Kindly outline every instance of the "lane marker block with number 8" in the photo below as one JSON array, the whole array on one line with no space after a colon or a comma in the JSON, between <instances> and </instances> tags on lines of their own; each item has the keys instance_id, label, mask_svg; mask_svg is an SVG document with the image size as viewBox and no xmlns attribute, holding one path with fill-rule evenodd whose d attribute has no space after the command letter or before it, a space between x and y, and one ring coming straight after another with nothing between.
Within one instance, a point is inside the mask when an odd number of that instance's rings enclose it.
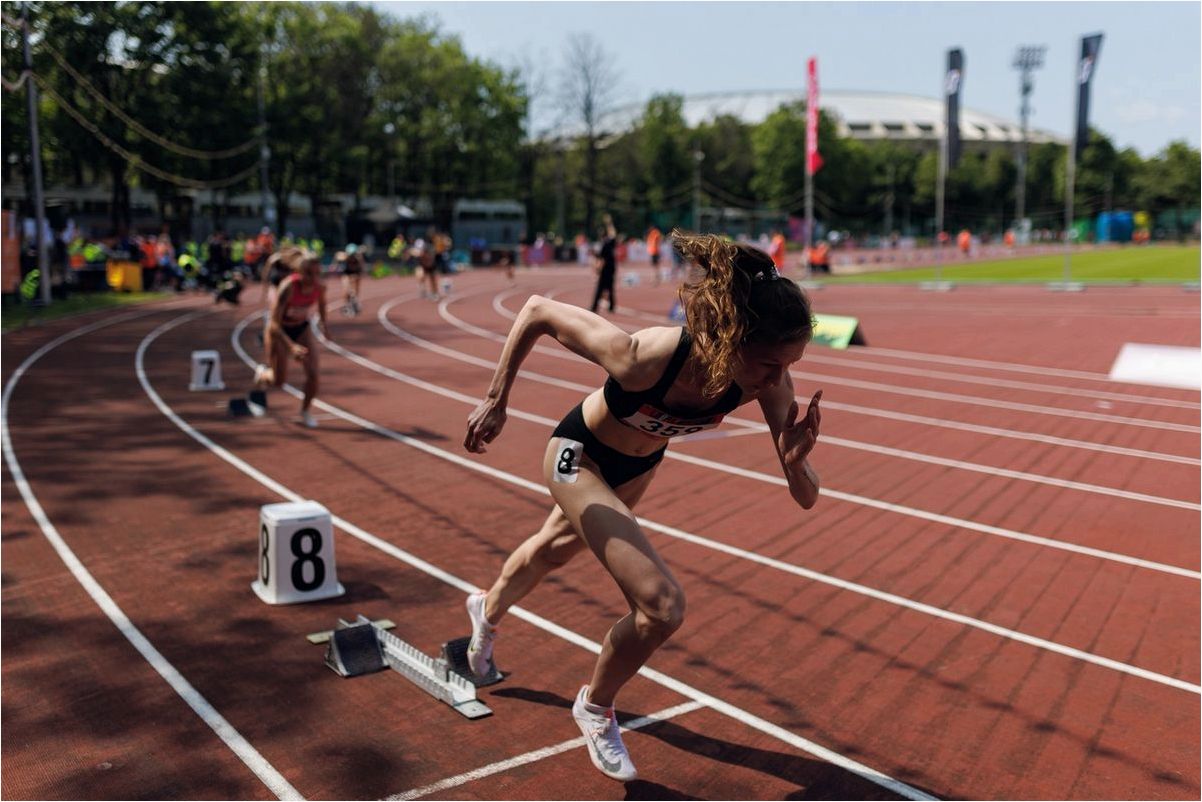
<instances>
[{"instance_id":1,"label":"lane marker block with number 8","mask_svg":"<svg viewBox=\"0 0 1202 802\"><path fill-rule=\"evenodd\" d=\"M336 578L335 545L330 512L316 501L268 504L261 507L258 543L258 576L251 586L260 599L269 604L287 604L320 600L341 595L346 591Z\"/></svg>"}]
</instances>

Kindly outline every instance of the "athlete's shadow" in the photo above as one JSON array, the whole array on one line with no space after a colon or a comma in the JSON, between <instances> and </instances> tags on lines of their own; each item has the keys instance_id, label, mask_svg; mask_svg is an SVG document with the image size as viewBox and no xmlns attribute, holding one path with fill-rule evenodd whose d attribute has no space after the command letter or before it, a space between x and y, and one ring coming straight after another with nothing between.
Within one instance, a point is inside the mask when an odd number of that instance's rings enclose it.
<instances>
[{"instance_id":1,"label":"athlete's shadow","mask_svg":"<svg viewBox=\"0 0 1202 802\"><path fill-rule=\"evenodd\" d=\"M670 720L654 722L637 731L657 739L694 757L718 761L737 767L767 774L797 787L786 799L895 799L895 795L863 778L832 764L803 755L778 752L737 743L695 731ZM491 694L570 710L574 701L551 692L518 687L506 687ZM626 784L627 799L690 799L694 798L673 789L648 781L637 781ZM640 716L629 712L618 710L619 721L624 723Z\"/></svg>"}]
</instances>

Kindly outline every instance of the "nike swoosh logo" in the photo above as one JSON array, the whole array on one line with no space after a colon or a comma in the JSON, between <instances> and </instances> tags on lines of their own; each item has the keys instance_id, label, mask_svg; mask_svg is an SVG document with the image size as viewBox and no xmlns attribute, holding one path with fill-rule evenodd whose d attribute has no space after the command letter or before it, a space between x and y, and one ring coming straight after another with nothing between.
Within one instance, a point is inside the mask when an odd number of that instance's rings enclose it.
<instances>
[{"instance_id":1,"label":"nike swoosh logo","mask_svg":"<svg viewBox=\"0 0 1202 802\"><path fill-rule=\"evenodd\" d=\"M602 754L595 742L591 742L595 754L603 768L607 771L617 773L621 768L621 761L607 761Z\"/></svg>"}]
</instances>

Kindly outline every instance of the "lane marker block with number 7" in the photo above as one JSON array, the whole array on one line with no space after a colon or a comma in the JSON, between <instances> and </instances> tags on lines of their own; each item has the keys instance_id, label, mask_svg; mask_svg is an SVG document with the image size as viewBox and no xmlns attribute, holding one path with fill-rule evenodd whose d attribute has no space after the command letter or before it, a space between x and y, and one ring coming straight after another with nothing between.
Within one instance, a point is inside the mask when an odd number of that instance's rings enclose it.
<instances>
[{"instance_id":1,"label":"lane marker block with number 7","mask_svg":"<svg viewBox=\"0 0 1202 802\"><path fill-rule=\"evenodd\" d=\"M260 511L258 561L258 576L251 586L260 599L269 604L288 604L320 600L341 595L346 591L336 578L335 544L330 513L323 505L313 501L280 503L264 505Z\"/></svg>"},{"instance_id":2,"label":"lane marker block with number 7","mask_svg":"<svg viewBox=\"0 0 1202 802\"><path fill-rule=\"evenodd\" d=\"M221 372L220 353L214 350L192 351L192 370L189 390L197 391L223 390L225 386L222 380Z\"/></svg>"}]
</instances>

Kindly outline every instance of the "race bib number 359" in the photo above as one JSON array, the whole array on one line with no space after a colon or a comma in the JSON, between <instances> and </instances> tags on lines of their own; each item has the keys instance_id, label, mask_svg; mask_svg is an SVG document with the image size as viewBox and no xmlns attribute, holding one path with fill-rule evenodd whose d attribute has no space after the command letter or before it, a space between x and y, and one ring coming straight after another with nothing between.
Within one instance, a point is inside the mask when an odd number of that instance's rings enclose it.
<instances>
[{"instance_id":1,"label":"race bib number 359","mask_svg":"<svg viewBox=\"0 0 1202 802\"><path fill-rule=\"evenodd\" d=\"M557 440L556 453L556 460L553 470L553 481L561 483L575 483L578 478L580 460L583 454L583 444L577 441L562 437Z\"/></svg>"},{"instance_id":2,"label":"race bib number 359","mask_svg":"<svg viewBox=\"0 0 1202 802\"><path fill-rule=\"evenodd\" d=\"M645 403L640 409L624 419L625 423L642 431L658 436L667 438L676 436L693 434L706 430L715 428L721 423L723 416L718 415L705 418L683 419L669 415Z\"/></svg>"}]
</instances>

